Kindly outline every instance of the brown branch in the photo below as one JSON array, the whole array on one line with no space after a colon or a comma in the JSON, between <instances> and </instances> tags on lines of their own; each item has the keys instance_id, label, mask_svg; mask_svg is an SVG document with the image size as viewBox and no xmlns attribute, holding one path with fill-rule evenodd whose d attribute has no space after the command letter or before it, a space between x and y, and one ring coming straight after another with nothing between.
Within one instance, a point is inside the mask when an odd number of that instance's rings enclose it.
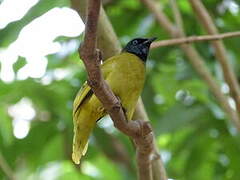
<instances>
[{"instance_id":1,"label":"brown branch","mask_svg":"<svg viewBox=\"0 0 240 180\"><path fill-rule=\"evenodd\" d=\"M121 46L110 22L103 8L101 6L99 19L98 23L97 36L97 48L100 49L103 54L103 58L104 60L117 54L121 51ZM71 0L72 6L72 8L76 10L79 14L83 21L85 22L86 18L86 14L87 0Z\"/></svg>"},{"instance_id":2,"label":"brown branch","mask_svg":"<svg viewBox=\"0 0 240 180\"><path fill-rule=\"evenodd\" d=\"M157 41L152 43L151 48L165 47L168 46L179 45L189 43L199 42L204 41L209 41L220 40L222 39L235 37L240 36L240 31L236 31L238 32L229 32L221 34L213 35L208 35L196 36L192 36L188 37L180 38L165 40Z\"/></svg>"},{"instance_id":3,"label":"brown branch","mask_svg":"<svg viewBox=\"0 0 240 180\"><path fill-rule=\"evenodd\" d=\"M97 25L101 3L101 0L89 0L88 11L86 25L84 42L82 46L79 50L79 54L83 61L85 65L86 69L88 73L88 83L94 92L105 108L112 119L115 127L119 129L120 131L133 138L136 145L136 149L139 180L151 180L150 155L153 149L153 139L152 130L148 122L140 121L133 121L127 122L124 112L118 99L113 93L109 87L104 80L100 68L100 56L96 49Z\"/></svg>"},{"instance_id":4,"label":"brown branch","mask_svg":"<svg viewBox=\"0 0 240 180\"><path fill-rule=\"evenodd\" d=\"M164 28L171 36L175 37L177 32L177 30L174 25L173 25L165 14L160 10L159 11L158 5L157 3L151 0L140 0L141 2L145 4L148 9L152 12L156 19L159 24L164 27Z\"/></svg>"},{"instance_id":5,"label":"brown branch","mask_svg":"<svg viewBox=\"0 0 240 180\"><path fill-rule=\"evenodd\" d=\"M239 132L240 130L240 126L238 114L230 107L227 97L222 93L216 81L209 71L206 64L205 64L203 59L196 50L195 48L188 44L182 44L180 47L185 53L188 58L188 59L196 71L200 76L208 85L210 90L214 95L222 107L225 112L229 117L232 121ZM158 8L153 0L141 0L149 9L153 14L158 22L173 38L176 37L182 37L183 35L180 30L176 29L175 28L175 27L170 21L161 9Z\"/></svg>"},{"instance_id":6,"label":"brown branch","mask_svg":"<svg viewBox=\"0 0 240 180\"><path fill-rule=\"evenodd\" d=\"M117 54L121 51L121 47L115 32L103 8L101 8L100 13L99 21L98 23L98 27L97 40L98 38L97 46L103 53L104 60L105 59L106 59ZM155 180L166 180L167 178L165 169L157 146L155 142L154 145L154 150L155 156L160 158L155 158L151 161L152 163L152 171L154 179ZM72 8L76 10L84 21L85 21L86 17L86 8L87 0L71 0L72 6ZM134 113L133 119L136 119L145 121L149 121L144 106L140 97L137 104L136 109ZM154 137L154 142L156 141Z\"/></svg>"},{"instance_id":7,"label":"brown branch","mask_svg":"<svg viewBox=\"0 0 240 180\"><path fill-rule=\"evenodd\" d=\"M159 151L156 141L153 141L154 147L153 158L151 159L153 176L153 180L168 180L165 168L162 160ZM148 117L147 113L142 102L142 100L140 97L137 103L136 109L133 116L133 120L135 120L140 119L148 122L150 121Z\"/></svg>"},{"instance_id":8,"label":"brown branch","mask_svg":"<svg viewBox=\"0 0 240 180\"><path fill-rule=\"evenodd\" d=\"M239 131L240 129L240 123L238 114L229 106L229 103L227 106L227 103L222 104L222 105L233 118L232 120L235 125L236 126ZM203 58L195 52L197 51L191 50L191 46L187 46L183 44L182 46L183 50L184 48L189 57L190 57L201 60ZM176 0L172 0L172 4L175 16L179 16L176 18L181 19L175 22L182 22L182 21L182 17L180 12L178 8ZM227 101L227 98L223 98L225 97L220 95L218 91L216 91L216 88L218 88L212 81L212 79L208 79L209 83L210 81L212 85L213 86L209 88L212 88L215 92L215 96L218 96L219 100L220 98L222 102L225 101ZM182 29L179 30L179 37L185 37L185 34L183 25L182 24L177 26ZM205 74L209 72L207 71L203 71ZM197 66L194 68L198 68L201 66ZM205 77L206 79L207 81L207 77ZM203 63L203 60L202 61Z\"/></svg>"},{"instance_id":9,"label":"brown branch","mask_svg":"<svg viewBox=\"0 0 240 180\"><path fill-rule=\"evenodd\" d=\"M175 23L177 28L177 32L179 35L183 35L185 36L183 21L181 15L180 11L176 2L176 0L170 0L170 5L172 9L174 17Z\"/></svg>"},{"instance_id":10,"label":"brown branch","mask_svg":"<svg viewBox=\"0 0 240 180\"><path fill-rule=\"evenodd\" d=\"M236 103L236 107L238 111L239 114L240 112L240 90L238 82L236 77L229 63L228 64L229 60L227 56L226 50L222 41L213 41L212 44L215 49L215 54L222 68L225 81L226 81L229 86L231 95L235 101ZM204 6L200 0L189 0L189 1L191 5L205 29L210 35L218 34L218 31L205 7Z\"/></svg>"},{"instance_id":11,"label":"brown branch","mask_svg":"<svg viewBox=\"0 0 240 180\"><path fill-rule=\"evenodd\" d=\"M12 170L5 159L1 152L0 153L0 167L5 174L6 176L9 180L15 180L15 178L14 174Z\"/></svg>"}]
</instances>

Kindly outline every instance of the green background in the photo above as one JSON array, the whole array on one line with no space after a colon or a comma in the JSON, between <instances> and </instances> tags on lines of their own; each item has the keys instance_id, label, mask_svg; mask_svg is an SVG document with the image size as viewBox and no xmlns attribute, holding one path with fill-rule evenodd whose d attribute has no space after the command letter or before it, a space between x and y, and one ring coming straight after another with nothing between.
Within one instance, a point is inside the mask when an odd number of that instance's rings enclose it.
<instances>
[{"instance_id":1,"label":"green background","mask_svg":"<svg viewBox=\"0 0 240 180\"><path fill-rule=\"evenodd\" d=\"M110 125L106 127L104 123L107 119L99 122L92 135L87 155L83 158L81 168L74 165L71 160L71 150L73 131L72 119L71 115L72 111L71 105L78 90L86 79L86 74L82 62L78 59L77 49L63 57L53 54L47 56L48 60L47 72L52 72L58 68L71 69L71 76L61 80L53 80L49 85L43 85L38 78L29 78L25 80L16 80L11 83L5 83L0 80L0 151L18 179L42 179L42 174L49 170L53 176L48 179L73 179L89 180L93 179L104 180L136 179L136 175L134 151L127 137L121 134ZM147 75L146 82L142 97L155 132L157 141L169 178L187 180L236 180L240 178L240 141L235 129L223 112L217 101L209 91L208 85L200 78L189 63L183 52L177 46L157 48L151 51L147 65ZM171 38L157 23L146 7L136 0L121 0L117 1L112 0L103 5L123 46L129 40L136 37L151 37L156 36L159 40ZM55 7L68 7L72 4L67 0L40 0L22 19L11 23L0 31L0 48L5 48L16 39L21 29L37 17ZM12 119L8 112L8 107L20 101L24 97L29 98L32 102L37 115L32 122L29 134L23 139L16 139L13 135ZM221 33L239 30L240 24L239 2L235 1L238 6L238 13L234 14L227 8L221 14L218 9L223 2L222 0L206 0L204 3ZM214 52L209 42L201 42L194 45L203 57L209 69L217 80L219 85L224 85L221 69L214 56ZM180 0L178 4L184 20L184 25L187 35L202 35L206 33L197 21L187 0ZM229 58L239 80L239 71L240 56L239 49L239 37L224 40ZM174 19L168 0L161 0L162 8L169 18ZM20 56L14 66L15 73L25 65L27 60ZM82 37L69 38L65 37L60 37L55 40L64 44L74 39L80 44ZM126 160L118 159L118 153L125 153ZM0 170L0 179L7 179L1 168ZM42 117L43 112L46 116Z\"/></svg>"}]
</instances>

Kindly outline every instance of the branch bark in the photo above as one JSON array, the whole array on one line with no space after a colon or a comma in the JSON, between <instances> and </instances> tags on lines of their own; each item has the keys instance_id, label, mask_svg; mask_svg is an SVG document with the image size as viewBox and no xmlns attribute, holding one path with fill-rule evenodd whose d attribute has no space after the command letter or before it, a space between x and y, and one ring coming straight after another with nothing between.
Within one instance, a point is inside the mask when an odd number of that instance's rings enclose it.
<instances>
[{"instance_id":1,"label":"branch bark","mask_svg":"<svg viewBox=\"0 0 240 180\"><path fill-rule=\"evenodd\" d=\"M155 138L153 143L154 145L154 151L152 161L151 159L152 164L153 180L168 180L167 174L161 157L157 144ZM147 122L151 121L149 119L146 111L141 98L139 98L133 117L134 120L140 119L145 121Z\"/></svg>"},{"instance_id":2,"label":"branch bark","mask_svg":"<svg viewBox=\"0 0 240 180\"><path fill-rule=\"evenodd\" d=\"M182 44L180 47L185 53L188 58L188 59L196 71L200 76L208 85L210 90L214 95L225 112L229 117L232 121L238 131L240 131L240 123L238 115L230 106L227 98L221 91L218 84L217 85L216 81L209 71L203 59L199 54L195 48L188 44ZM154 1L152 0L141 0L144 5L148 7L155 17L157 21L166 31L167 32L174 38L178 37L183 37L184 35L181 31L175 27L161 9L157 7Z\"/></svg>"},{"instance_id":3,"label":"branch bark","mask_svg":"<svg viewBox=\"0 0 240 180\"><path fill-rule=\"evenodd\" d=\"M183 35L185 36L183 21L181 15L180 11L179 10L178 6L176 2L176 0L170 0L171 9L172 9L174 17L175 23L177 30L177 34Z\"/></svg>"},{"instance_id":4,"label":"branch bark","mask_svg":"<svg viewBox=\"0 0 240 180\"><path fill-rule=\"evenodd\" d=\"M186 37L180 38L178 38L166 40L157 41L152 43L151 48L156 48L169 46L178 45L189 43L199 42L204 41L212 41L219 40L227 38L237 37L240 36L240 31L236 31L238 32L229 32L221 34L211 35L193 36Z\"/></svg>"},{"instance_id":5,"label":"branch bark","mask_svg":"<svg viewBox=\"0 0 240 180\"><path fill-rule=\"evenodd\" d=\"M236 77L229 63L229 58L228 60L226 49L223 44L222 41L213 41L212 44L215 49L215 53L216 57L220 64L222 68L225 81L226 81L229 86L230 90L230 94L236 102L236 107L239 114L240 112L240 90L238 82ZM197 15L199 20L202 24L206 31L210 34L214 35L218 34L218 31L205 7L204 6L200 0L189 0L190 3L194 11Z\"/></svg>"},{"instance_id":6,"label":"branch bark","mask_svg":"<svg viewBox=\"0 0 240 180\"><path fill-rule=\"evenodd\" d=\"M101 102L108 113L112 119L115 127L125 134L131 137L134 141L136 145L136 155L137 159L138 171L139 180L152 180L150 156L153 150L153 136L152 129L149 123L140 120L127 122L124 112L118 99L113 93L110 88L104 80L100 68L100 61L101 61L99 52L96 49L97 29L97 25L101 4L101 0L89 0L88 11L86 22L84 42L79 50L79 54L85 65L86 69L88 73L88 83L92 89L95 94Z\"/></svg>"},{"instance_id":7,"label":"branch bark","mask_svg":"<svg viewBox=\"0 0 240 180\"><path fill-rule=\"evenodd\" d=\"M101 50L103 58L104 59L106 59L119 53L120 53L121 49L121 46L110 22L103 8L101 6L98 24L97 35L97 48ZM71 2L72 8L76 10L84 22L85 22L86 18L86 14L87 0L71 0Z\"/></svg>"}]
</instances>

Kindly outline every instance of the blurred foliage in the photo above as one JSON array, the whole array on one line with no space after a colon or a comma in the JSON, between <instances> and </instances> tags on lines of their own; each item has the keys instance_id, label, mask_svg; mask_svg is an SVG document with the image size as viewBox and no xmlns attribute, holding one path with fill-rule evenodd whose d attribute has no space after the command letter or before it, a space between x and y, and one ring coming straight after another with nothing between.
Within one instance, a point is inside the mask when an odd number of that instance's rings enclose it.
<instances>
[{"instance_id":1,"label":"blurred foliage","mask_svg":"<svg viewBox=\"0 0 240 180\"><path fill-rule=\"evenodd\" d=\"M48 56L48 67L45 75L51 75L60 68L70 70L70 74L64 79L53 79L49 84L44 84L42 79L30 78L23 80L16 80L10 83L0 82L0 151L14 173L20 179L71 179L89 180L94 179L104 180L137 179L134 164L134 150L128 138L114 130L112 124L105 120L99 122L100 128L96 128L91 140L88 152L81 164L81 168L74 165L71 160L71 147L73 132L71 113L74 96L86 78L82 63L79 61L77 51L61 56L54 54ZM208 87L199 77L188 62L182 51L177 47L162 47L151 52L147 66L147 75L146 84L142 96L150 119L155 131L156 137L169 177L173 179L190 180L236 180L240 178L239 163L240 141L235 129L224 114L215 99L209 91ZM111 0L104 4L106 11L120 40L123 45L132 38L139 36L156 36L160 39L170 38L156 22L151 14L138 0L126 0L115 1ZM70 0L40 0L22 19L11 23L0 31L0 48L6 48L15 40L23 27L38 17L54 7L70 6ZM209 12L215 20L220 32L234 31L239 30L240 20L240 10L239 1L234 1L238 9L238 13L233 13L227 5L234 2L226 0L206 0L204 2ZM37 114L31 124L30 131L24 139L17 139L13 134L12 117L8 114L9 107L19 102L23 98L30 99ZM195 35L206 34L198 23L187 0L180 0L178 4L184 19L185 30L188 35ZM224 83L221 75L221 71L215 59L211 46L206 42L202 42L195 45L204 58L209 68L221 85ZM240 69L239 38L224 40L231 62L234 66L239 79ZM19 57L14 66L15 74L27 63L24 57ZM172 20L173 19L169 1L161 1L164 10ZM73 38L59 37L56 41L66 43L76 39L79 44L80 37ZM7 179L7 178L0 168L0 179Z\"/></svg>"}]
</instances>

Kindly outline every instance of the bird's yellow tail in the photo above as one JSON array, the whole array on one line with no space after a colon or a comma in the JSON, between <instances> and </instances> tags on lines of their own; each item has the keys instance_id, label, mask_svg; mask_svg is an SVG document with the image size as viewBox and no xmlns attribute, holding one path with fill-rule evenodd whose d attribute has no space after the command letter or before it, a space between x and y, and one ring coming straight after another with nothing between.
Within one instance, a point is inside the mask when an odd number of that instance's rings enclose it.
<instances>
[{"instance_id":1,"label":"bird's yellow tail","mask_svg":"<svg viewBox=\"0 0 240 180\"><path fill-rule=\"evenodd\" d=\"M83 88L74 101L73 114L74 131L73 146L72 161L73 159L74 163L79 164L80 162L81 157L84 156L87 150L88 144L88 140L91 133L92 132L97 120L105 115L105 112L103 107L99 100L98 100L96 96L92 96L92 94L87 95ZM87 99L86 98L83 104L83 100L82 96L84 95L84 93ZM87 85L85 90L90 90Z\"/></svg>"},{"instance_id":2,"label":"bird's yellow tail","mask_svg":"<svg viewBox=\"0 0 240 180\"><path fill-rule=\"evenodd\" d=\"M80 161L81 157L85 155L87 151L88 147L88 141L87 143L84 147L82 151L79 147L78 148L74 142L73 147L72 160L73 160L75 164L80 164Z\"/></svg>"},{"instance_id":3,"label":"bird's yellow tail","mask_svg":"<svg viewBox=\"0 0 240 180\"><path fill-rule=\"evenodd\" d=\"M81 112L79 116L74 116L74 132L73 145L72 160L73 160L75 164L80 164L80 161L81 157L85 155L88 147L88 140L91 133L96 123L96 122L95 118L92 117L83 112ZM87 121L86 119L87 115L89 117Z\"/></svg>"}]
</instances>

